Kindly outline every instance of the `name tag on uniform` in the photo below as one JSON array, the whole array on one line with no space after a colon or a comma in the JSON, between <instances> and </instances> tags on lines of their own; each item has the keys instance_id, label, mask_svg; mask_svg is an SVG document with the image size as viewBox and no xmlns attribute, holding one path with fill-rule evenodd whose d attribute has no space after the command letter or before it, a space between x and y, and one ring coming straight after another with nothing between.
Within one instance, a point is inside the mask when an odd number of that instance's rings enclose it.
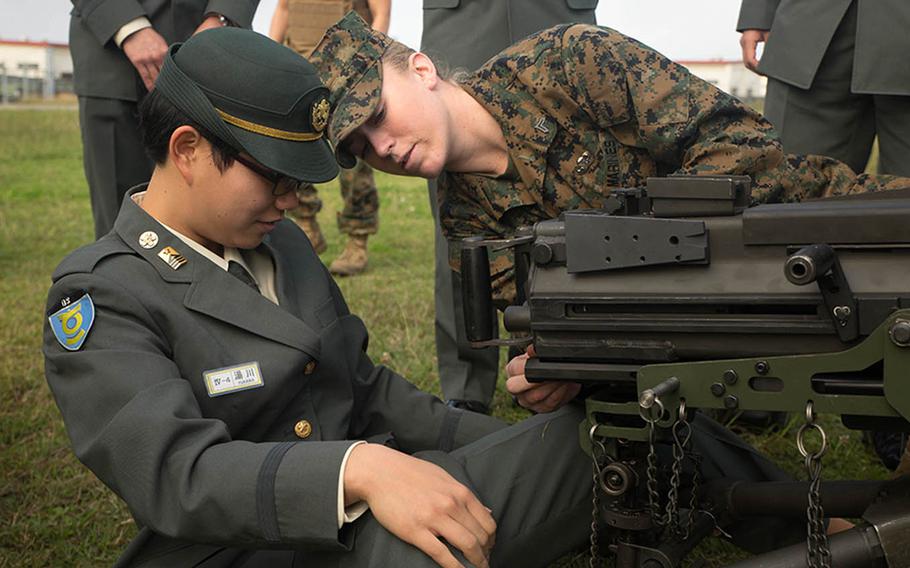
<instances>
[{"instance_id":1,"label":"name tag on uniform","mask_svg":"<svg viewBox=\"0 0 910 568\"><path fill-rule=\"evenodd\" d=\"M202 372L209 397L214 397L264 386L263 380L258 362L255 361Z\"/></svg>"}]
</instances>

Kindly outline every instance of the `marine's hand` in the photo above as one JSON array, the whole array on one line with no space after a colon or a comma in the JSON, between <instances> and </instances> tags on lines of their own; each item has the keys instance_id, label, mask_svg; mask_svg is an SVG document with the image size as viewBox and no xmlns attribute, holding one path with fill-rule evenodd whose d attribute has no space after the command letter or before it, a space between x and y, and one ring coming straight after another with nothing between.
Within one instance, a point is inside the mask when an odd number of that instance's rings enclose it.
<instances>
[{"instance_id":1,"label":"marine's hand","mask_svg":"<svg viewBox=\"0 0 910 568\"><path fill-rule=\"evenodd\" d=\"M526 353L514 358L506 365L507 378L506 388L517 400L521 406L539 413L553 412L577 396L582 386L578 383L563 381L548 381L536 383L530 383L525 376L525 366L529 358L536 356L533 345L528 347Z\"/></svg>"},{"instance_id":2,"label":"marine's hand","mask_svg":"<svg viewBox=\"0 0 910 568\"><path fill-rule=\"evenodd\" d=\"M468 488L461 484L440 467L378 444L361 444L352 450L344 472L345 502L349 504L361 500L366 501L377 521L397 537L421 550L442 567L455 568L462 566L441 539L460 550L469 562L478 567L488 567L489 555L495 539L496 523L489 511Z\"/></svg>"},{"instance_id":3,"label":"marine's hand","mask_svg":"<svg viewBox=\"0 0 910 568\"><path fill-rule=\"evenodd\" d=\"M193 35L199 33L208 29L224 27L218 15L212 14L208 14L205 18L196 29L193 33Z\"/></svg>"},{"instance_id":4,"label":"marine's hand","mask_svg":"<svg viewBox=\"0 0 910 568\"><path fill-rule=\"evenodd\" d=\"M757 46L758 43L764 43L767 39L769 32L768 30L749 29L742 32L740 40L744 65L750 70L760 74L757 69L759 62L756 56Z\"/></svg>"},{"instance_id":5,"label":"marine's hand","mask_svg":"<svg viewBox=\"0 0 910 568\"><path fill-rule=\"evenodd\" d=\"M124 53L138 72L147 90L152 90L162 65L168 48L167 43L162 36L151 27L146 27L131 34L122 42L121 47Z\"/></svg>"}]
</instances>

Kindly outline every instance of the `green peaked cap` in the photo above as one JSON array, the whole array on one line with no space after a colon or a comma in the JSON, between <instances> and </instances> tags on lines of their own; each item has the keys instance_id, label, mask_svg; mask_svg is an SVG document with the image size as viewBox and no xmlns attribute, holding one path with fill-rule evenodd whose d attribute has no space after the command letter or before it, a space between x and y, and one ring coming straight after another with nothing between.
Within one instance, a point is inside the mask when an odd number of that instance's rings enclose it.
<instances>
[{"instance_id":1,"label":"green peaked cap","mask_svg":"<svg viewBox=\"0 0 910 568\"><path fill-rule=\"evenodd\" d=\"M338 169L331 146L324 135L329 115L329 92L310 63L287 48L256 32L237 28L216 28L194 35L185 42L171 45L155 86L174 106L236 150L245 152L266 167L294 179L316 183L330 180L337 175Z\"/></svg>"}]
</instances>

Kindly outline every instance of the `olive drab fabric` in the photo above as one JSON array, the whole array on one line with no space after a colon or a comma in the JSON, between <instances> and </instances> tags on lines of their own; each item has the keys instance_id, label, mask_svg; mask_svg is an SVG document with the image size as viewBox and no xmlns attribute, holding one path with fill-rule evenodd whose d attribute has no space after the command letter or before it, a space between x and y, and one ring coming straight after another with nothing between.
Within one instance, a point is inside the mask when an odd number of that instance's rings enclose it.
<instances>
[{"instance_id":1,"label":"olive drab fabric","mask_svg":"<svg viewBox=\"0 0 910 568\"><path fill-rule=\"evenodd\" d=\"M71 0L73 5L70 15L69 42L73 65L74 89L79 98L79 118L83 151L83 165L90 192L95 238L101 237L112 228L123 197L128 189L149 179L154 165L145 154L139 132L136 104L147 92L136 69L113 39L119 29L138 17L146 17L168 44L186 40L202 22L207 12L215 12L225 16L236 26L250 28L259 0Z\"/></svg>"},{"instance_id":2,"label":"olive drab fabric","mask_svg":"<svg viewBox=\"0 0 910 568\"><path fill-rule=\"evenodd\" d=\"M278 305L194 250L150 215L131 196L145 188L139 186L126 197L113 230L101 239L70 254L55 271L47 302L49 316L90 296L94 322L88 322L87 301L79 318L70 316L67 329L80 330L74 323L85 322L78 349L66 348L47 322L44 343L46 377L65 421L74 452L91 471L127 503L141 530L117 565L192 566L206 558L206 566L275 566L243 548L284 548L304 559L313 546L346 554L353 534L338 528L337 489L343 455L355 440L393 438L406 451L457 448L503 426L491 417L453 411L388 368L372 364L365 351L369 336L361 320L349 312L345 301L302 232L290 220L283 220L256 250L273 260Z\"/></svg>"},{"instance_id":3,"label":"olive drab fabric","mask_svg":"<svg viewBox=\"0 0 910 568\"><path fill-rule=\"evenodd\" d=\"M445 62L451 66L473 71L498 52L531 34L558 24L575 23L596 24L595 11L599 0L423 0L423 33L421 50L428 54L436 63Z\"/></svg>"},{"instance_id":4,"label":"olive drab fabric","mask_svg":"<svg viewBox=\"0 0 910 568\"><path fill-rule=\"evenodd\" d=\"M736 31L748 29L773 30L764 49L758 69L762 74L804 89L810 87L839 24L854 0L743 0ZM910 67L906 59L910 49L910 3L905 0L856 1L857 19L854 49L850 55L853 59L852 92L910 96Z\"/></svg>"},{"instance_id":5,"label":"olive drab fabric","mask_svg":"<svg viewBox=\"0 0 910 568\"><path fill-rule=\"evenodd\" d=\"M820 154L840 159L857 172L867 169L874 141L878 141L878 172L910 177L910 67L905 60L910 47L910 3L900 0L861 1L855 0L743 0L737 31L756 30L769 32L757 71L768 77L763 112L778 132L785 151L803 154Z\"/></svg>"},{"instance_id":6,"label":"olive drab fabric","mask_svg":"<svg viewBox=\"0 0 910 568\"><path fill-rule=\"evenodd\" d=\"M134 0L128 1L100 0L71 0L73 7L70 21L69 40L73 63L74 88L77 95L137 101L145 92L137 72L123 52L113 41L113 37L121 27L138 17L147 17L154 28L169 44L187 39L202 21L206 13L215 12L223 15L239 27L250 28L259 0Z\"/></svg>"},{"instance_id":7,"label":"olive drab fabric","mask_svg":"<svg viewBox=\"0 0 910 568\"><path fill-rule=\"evenodd\" d=\"M372 23L372 15L366 0L288 0L288 28L285 38L285 44L304 57L308 56L321 39L326 30L350 11L354 10L368 23Z\"/></svg>"},{"instance_id":8,"label":"olive drab fabric","mask_svg":"<svg viewBox=\"0 0 910 568\"><path fill-rule=\"evenodd\" d=\"M858 175L838 160L816 155L802 156L784 154L771 125L761 115L648 47L611 29L591 25L559 26L530 37L497 55L461 85L497 119L507 140L512 169L502 179L466 174L443 173L439 181L440 217L444 233L453 240L475 235L502 236L538 221L553 218L566 209L603 207L611 188L643 186L647 177L671 174L746 174L753 177L753 198L757 201L792 201L843 194L910 187L910 179L893 176ZM500 297L511 297L511 263L502 256L491 267Z\"/></svg>"}]
</instances>

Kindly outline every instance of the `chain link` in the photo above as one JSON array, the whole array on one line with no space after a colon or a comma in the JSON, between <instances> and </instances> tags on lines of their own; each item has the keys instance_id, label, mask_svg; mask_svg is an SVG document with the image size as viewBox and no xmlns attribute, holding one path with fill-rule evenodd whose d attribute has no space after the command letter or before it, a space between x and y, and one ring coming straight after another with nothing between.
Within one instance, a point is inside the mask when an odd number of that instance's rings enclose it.
<instances>
[{"instance_id":1,"label":"chain link","mask_svg":"<svg viewBox=\"0 0 910 568\"><path fill-rule=\"evenodd\" d=\"M688 539L693 527L697 501L697 461L690 449L692 431L687 416L685 400L681 399L677 419L672 428L673 442L673 459L669 491L667 512L668 526L674 534L684 540ZM696 466L690 498L689 509L686 522L681 522L678 499L681 483L681 477L683 461L686 456L690 458Z\"/></svg>"},{"instance_id":2,"label":"chain link","mask_svg":"<svg viewBox=\"0 0 910 568\"><path fill-rule=\"evenodd\" d=\"M801 426L797 434L797 448L804 458L809 481L807 515L807 564L809 568L830 568L832 560L824 522L824 511L822 506L820 494L821 472L822 467L821 460L827 449L827 439L826 434L822 427L815 422L815 417L812 401L808 401L806 409L806 423ZM817 430L821 437L821 447L814 452L809 452L806 448L805 439L806 433L810 430Z\"/></svg>"},{"instance_id":3,"label":"chain link","mask_svg":"<svg viewBox=\"0 0 910 568\"><path fill-rule=\"evenodd\" d=\"M592 467L592 515L590 541L590 551L589 568L596 568L595 562L600 558L599 541L599 498L598 487L602 474L601 466L606 464L606 460L613 461L612 457L608 454L605 446L602 441L596 439L595 435L598 424L594 423L589 431L589 438L591 445ZM603 460L604 464L600 464Z\"/></svg>"},{"instance_id":4,"label":"chain link","mask_svg":"<svg viewBox=\"0 0 910 568\"><path fill-rule=\"evenodd\" d=\"M646 462L646 486L652 523L656 527L661 528L665 526L670 518L661 511L660 496L658 489L658 475L657 458L655 442L656 434L656 423L660 420L664 408L659 399L655 399L657 412L655 417L653 407L647 409L648 415L643 412L644 408L640 410L642 418L649 424L649 444Z\"/></svg>"}]
</instances>

